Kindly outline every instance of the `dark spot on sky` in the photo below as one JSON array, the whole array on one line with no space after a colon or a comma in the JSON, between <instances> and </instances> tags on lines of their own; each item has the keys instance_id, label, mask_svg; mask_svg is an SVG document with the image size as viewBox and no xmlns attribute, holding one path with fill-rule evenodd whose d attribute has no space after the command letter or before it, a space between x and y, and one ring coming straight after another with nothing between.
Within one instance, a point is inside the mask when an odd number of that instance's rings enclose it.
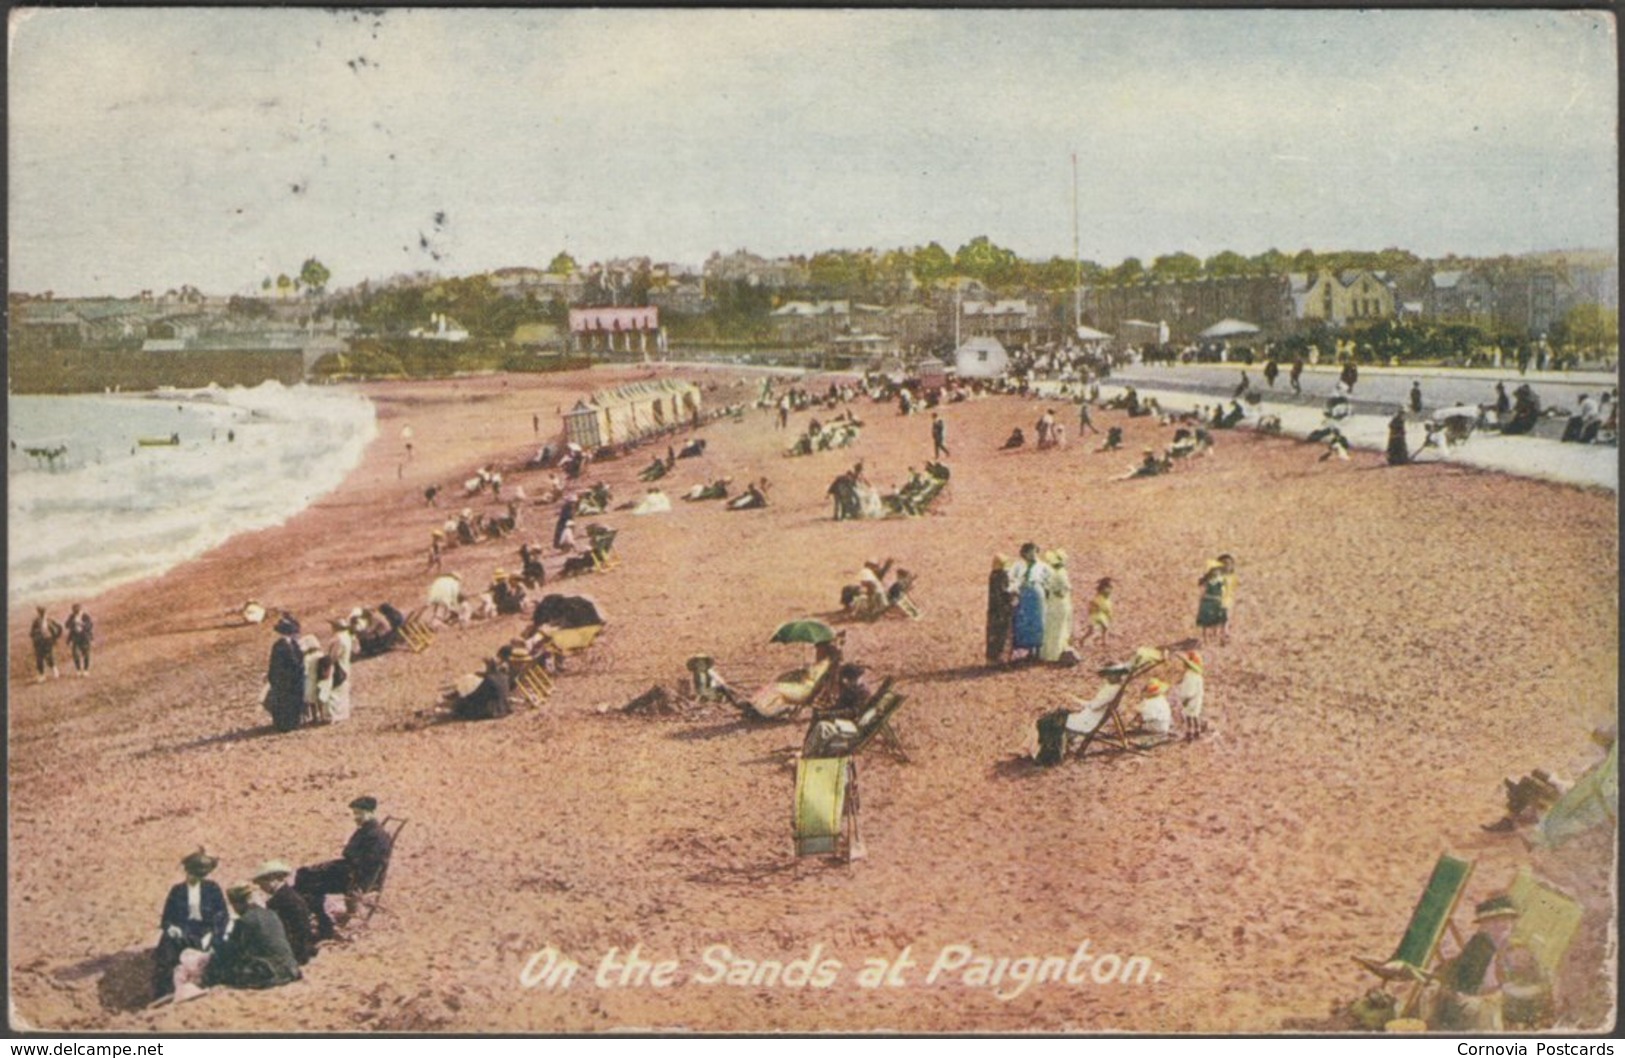
<instances>
[{"instance_id":1,"label":"dark spot on sky","mask_svg":"<svg viewBox=\"0 0 1625 1058\"><path fill-rule=\"evenodd\" d=\"M444 211L436 211L433 216L433 220L434 226L438 229L443 228L446 220L446 215Z\"/></svg>"},{"instance_id":2,"label":"dark spot on sky","mask_svg":"<svg viewBox=\"0 0 1625 1058\"><path fill-rule=\"evenodd\" d=\"M421 249L428 250L429 248L429 242L426 236L420 232L419 237L419 244Z\"/></svg>"},{"instance_id":3,"label":"dark spot on sky","mask_svg":"<svg viewBox=\"0 0 1625 1058\"><path fill-rule=\"evenodd\" d=\"M308 183L299 183L297 182L290 185L290 192L296 195L302 194L308 189Z\"/></svg>"}]
</instances>

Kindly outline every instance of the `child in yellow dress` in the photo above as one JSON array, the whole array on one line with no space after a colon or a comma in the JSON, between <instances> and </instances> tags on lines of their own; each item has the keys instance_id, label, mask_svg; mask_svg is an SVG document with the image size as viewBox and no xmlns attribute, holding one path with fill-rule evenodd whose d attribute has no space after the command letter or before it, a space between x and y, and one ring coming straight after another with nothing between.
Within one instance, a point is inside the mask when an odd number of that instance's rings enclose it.
<instances>
[{"instance_id":1,"label":"child in yellow dress","mask_svg":"<svg viewBox=\"0 0 1625 1058\"><path fill-rule=\"evenodd\" d=\"M1098 580L1096 593L1088 605L1088 624L1078 642L1080 647L1098 631L1104 648L1111 623L1113 619L1113 604L1112 600L1113 582L1109 577Z\"/></svg>"}]
</instances>

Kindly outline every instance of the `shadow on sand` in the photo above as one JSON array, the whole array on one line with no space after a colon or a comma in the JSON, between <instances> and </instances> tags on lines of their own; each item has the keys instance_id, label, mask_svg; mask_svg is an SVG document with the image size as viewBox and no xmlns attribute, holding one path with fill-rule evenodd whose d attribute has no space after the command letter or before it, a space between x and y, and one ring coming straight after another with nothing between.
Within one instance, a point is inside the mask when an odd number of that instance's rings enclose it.
<instances>
[{"instance_id":1,"label":"shadow on sand","mask_svg":"<svg viewBox=\"0 0 1625 1058\"><path fill-rule=\"evenodd\" d=\"M174 755L193 750L206 748L211 746L237 743L267 736L296 733L292 731L286 733L280 732L271 723L255 727L245 728L204 737L172 745L155 746L134 755L134 759L145 759L150 757Z\"/></svg>"},{"instance_id":2,"label":"shadow on sand","mask_svg":"<svg viewBox=\"0 0 1625 1058\"><path fill-rule=\"evenodd\" d=\"M103 1010L125 1012L141 1010L154 999L153 987L154 963L152 949L134 949L93 957L56 971L52 976L61 981L77 981L100 974L97 984L98 998Z\"/></svg>"}]
</instances>

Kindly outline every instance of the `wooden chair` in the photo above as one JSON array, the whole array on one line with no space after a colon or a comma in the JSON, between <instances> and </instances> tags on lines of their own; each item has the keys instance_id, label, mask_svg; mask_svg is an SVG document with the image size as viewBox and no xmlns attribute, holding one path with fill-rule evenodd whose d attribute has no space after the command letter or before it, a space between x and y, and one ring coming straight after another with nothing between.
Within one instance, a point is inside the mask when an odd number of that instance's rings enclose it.
<instances>
[{"instance_id":1,"label":"wooden chair","mask_svg":"<svg viewBox=\"0 0 1625 1058\"><path fill-rule=\"evenodd\" d=\"M362 923L367 923L376 912L382 908L385 885L394 854L399 848L398 838L408 820L402 817L387 816L383 819L381 824L389 839L389 850L375 878L370 885L347 899L348 909L352 918L358 912L363 910Z\"/></svg>"},{"instance_id":2,"label":"wooden chair","mask_svg":"<svg viewBox=\"0 0 1625 1058\"><path fill-rule=\"evenodd\" d=\"M523 669L513 682L514 689L520 693L532 707L539 707L551 694L555 681L540 660L535 660Z\"/></svg>"},{"instance_id":3,"label":"wooden chair","mask_svg":"<svg viewBox=\"0 0 1625 1058\"><path fill-rule=\"evenodd\" d=\"M556 667L561 665L566 658L580 653L590 648L605 626L600 624L564 629L539 629L540 645L538 650L548 652L555 657Z\"/></svg>"},{"instance_id":4,"label":"wooden chair","mask_svg":"<svg viewBox=\"0 0 1625 1058\"><path fill-rule=\"evenodd\" d=\"M435 634L423 618L425 608L419 608L411 613L398 630L399 637L413 653L421 653L433 643Z\"/></svg>"},{"instance_id":5,"label":"wooden chair","mask_svg":"<svg viewBox=\"0 0 1625 1058\"><path fill-rule=\"evenodd\" d=\"M1413 911L1407 928L1393 954L1386 961L1355 956L1355 962L1385 981L1408 981L1414 984L1396 1012L1397 1017L1406 1017L1414 1008L1424 986L1434 970L1440 942L1446 930L1450 931L1459 949L1466 943L1452 920L1474 868L1474 861L1460 859L1445 853L1439 856L1433 871Z\"/></svg>"},{"instance_id":6,"label":"wooden chair","mask_svg":"<svg viewBox=\"0 0 1625 1058\"><path fill-rule=\"evenodd\" d=\"M1576 900L1534 876L1528 866L1521 866L1507 890L1507 895L1520 914L1508 944L1527 949L1539 965L1543 981L1533 989L1503 982L1504 1012L1508 1025L1535 1028L1547 1027L1553 1019L1552 988L1568 950L1581 924L1584 909Z\"/></svg>"},{"instance_id":7,"label":"wooden chair","mask_svg":"<svg viewBox=\"0 0 1625 1058\"><path fill-rule=\"evenodd\" d=\"M591 535L590 552L596 572L607 572L619 566L621 561L613 555L613 546L619 530L604 530Z\"/></svg>"},{"instance_id":8,"label":"wooden chair","mask_svg":"<svg viewBox=\"0 0 1625 1058\"><path fill-rule=\"evenodd\" d=\"M904 763L909 763L909 758L889 720L901 707L907 697L892 690L894 679L887 677L855 722L859 730L859 736L849 752L853 756L860 754L874 739L879 738L891 754Z\"/></svg>"}]
</instances>

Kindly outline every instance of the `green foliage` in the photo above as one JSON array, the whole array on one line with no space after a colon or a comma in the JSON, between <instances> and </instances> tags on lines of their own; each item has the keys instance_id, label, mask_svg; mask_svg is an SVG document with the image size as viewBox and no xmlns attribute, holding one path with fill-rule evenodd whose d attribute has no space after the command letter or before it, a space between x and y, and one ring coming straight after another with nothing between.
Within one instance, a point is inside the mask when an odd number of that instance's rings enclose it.
<instances>
[{"instance_id":1,"label":"green foliage","mask_svg":"<svg viewBox=\"0 0 1625 1058\"><path fill-rule=\"evenodd\" d=\"M1145 275L1143 265L1137 257L1128 257L1108 274L1109 279L1114 283L1127 284L1140 281Z\"/></svg>"},{"instance_id":2,"label":"green foliage","mask_svg":"<svg viewBox=\"0 0 1625 1058\"><path fill-rule=\"evenodd\" d=\"M974 238L959 248L954 257L954 266L958 274L978 280L993 288L1008 288L1018 284L1021 278L1021 263L1014 251L995 245L986 235Z\"/></svg>"},{"instance_id":3,"label":"green foliage","mask_svg":"<svg viewBox=\"0 0 1625 1058\"><path fill-rule=\"evenodd\" d=\"M877 272L876 263L872 251L833 250L814 254L809 263L810 285L815 298L852 298L861 295L872 287Z\"/></svg>"},{"instance_id":4,"label":"green foliage","mask_svg":"<svg viewBox=\"0 0 1625 1058\"><path fill-rule=\"evenodd\" d=\"M1554 348L1576 352L1607 351L1618 349L1619 319L1617 311L1594 304L1585 303L1572 306L1554 325L1548 339Z\"/></svg>"},{"instance_id":5,"label":"green foliage","mask_svg":"<svg viewBox=\"0 0 1625 1058\"><path fill-rule=\"evenodd\" d=\"M300 280L308 290L319 294L325 291L327 283L331 276L330 270L314 257L309 257L302 263L300 274Z\"/></svg>"},{"instance_id":6,"label":"green foliage","mask_svg":"<svg viewBox=\"0 0 1625 1058\"><path fill-rule=\"evenodd\" d=\"M549 274L568 277L579 271L579 267L575 259L568 252L560 251L548 265L547 270Z\"/></svg>"},{"instance_id":7,"label":"green foliage","mask_svg":"<svg viewBox=\"0 0 1625 1058\"><path fill-rule=\"evenodd\" d=\"M932 241L924 247L916 249L913 253L913 269L915 277L920 283L929 285L946 278L953 273L954 260L939 243Z\"/></svg>"},{"instance_id":8,"label":"green foliage","mask_svg":"<svg viewBox=\"0 0 1625 1058\"><path fill-rule=\"evenodd\" d=\"M1207 259L1203 266L1206 275L1212 278L1228 278L1245 276L1254 273L1257 268L1253 261L1227 249ZM1266 271L1260 274L1271 274Z\"/></svg>"},{"instance_id":9,"label":"green foliage","mask_svg":"<svg viewBox=\"0 0 1625 1058\"><path fill-rule=\"evenodd\" d=\"M1187 281L1201 278L1203 271L1203 261L1190 254L1181 252L1175 254L1160 256L1154 260L1151 269L1152 278L1160 282L1171 281Z\"/></svg>"}]
</instances>

